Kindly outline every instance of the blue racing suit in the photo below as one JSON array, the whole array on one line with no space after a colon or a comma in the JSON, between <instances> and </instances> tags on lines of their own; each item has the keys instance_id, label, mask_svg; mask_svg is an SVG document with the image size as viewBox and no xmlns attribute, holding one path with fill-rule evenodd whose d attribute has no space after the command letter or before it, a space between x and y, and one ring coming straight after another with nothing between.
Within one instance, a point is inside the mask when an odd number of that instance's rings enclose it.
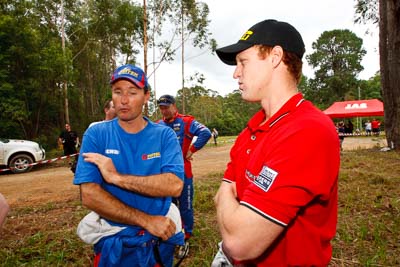
<instances>
[{"instance_id":1,"label":"blue racing suit","mask_svg":"<svg viewBox=\"0 0 400 267\"><path fill-rule=\"evenodd\" d=\"M145 128L140 132L133 134L125 132L120 126L117 119L100 123L88 128L84 135L80 153L90 152L99 153L111 158L117 171L122 174L128 174L144 176L166 173L174 173L183 180L184 172L182 153L173 131L167 127L156 124L145 118L148 122ZM99 266L134 266L147 267L156 265L153 250L154 245L159 239L138 226L127 225L107 220L110 225L128 227L114 235L104 237L94 245L96 254L101 254ZM152 197L129 191L104 181L99 170L96 165L85 161L81 158L78 163L73 183L77 185L84 183L98 183L105 190L127 205L151 215L166 215L172 202L172 197ZM169 241L160 243L160 253L165 266L172 266L174 245L183 244L183 233L174 235Z\"/></svg>"},{"instance_id":2,"label":"blue racing suit","mask_svg":"<svg viewBox=\"0 0 400 267\"><path fill-rule=\"evenodd\" d=\"M193 175L190 161L186 159L186 155L189 150L193 153L201 149L205 145L206 145L211 136L211 132L207 127L195 120L193 116L180 114L177 112L171 120L167 121L164 118L157 123L165 125L173 129L176 134L181 147L184 160L184 168L185 172L184 187L181 195L178 199L178 205L182 218L183 225L185 232L185 238L188 239L193 233L194 218L193 209L193 199L194 195L193 182ZM192 142L193 137L198 137L193 144Z\"/></svg>"}]
</instances>

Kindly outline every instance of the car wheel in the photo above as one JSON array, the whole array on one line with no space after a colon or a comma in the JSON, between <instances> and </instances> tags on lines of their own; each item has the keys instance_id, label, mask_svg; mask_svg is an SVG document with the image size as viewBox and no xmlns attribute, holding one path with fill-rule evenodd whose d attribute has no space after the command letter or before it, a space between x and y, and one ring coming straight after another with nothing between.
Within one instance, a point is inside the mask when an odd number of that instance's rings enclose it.
<instances>
[{"instance_id":1,"label":"car wheel","mask_svg":"<svg viewBox=\"0 0 400 267\"><path fill-rule=\"evenodd\" d=\"M15 173L20 173L27 172L31 170L33 166L30 166L28 165L33 163L33 161L32 157L26 154L19 154L14 156L13 156L10 161L9 167L10 167L12 172Z\"/></svg>"}]
</instances>

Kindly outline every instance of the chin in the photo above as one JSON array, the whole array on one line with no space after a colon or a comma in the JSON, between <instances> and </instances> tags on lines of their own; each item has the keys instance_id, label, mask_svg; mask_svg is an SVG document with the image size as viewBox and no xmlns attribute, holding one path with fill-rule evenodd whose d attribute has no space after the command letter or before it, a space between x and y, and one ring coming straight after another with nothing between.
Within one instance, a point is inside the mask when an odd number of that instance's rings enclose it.
<instances>
[{"instance_id":1,"label":"chin","mask_svg":"<svg viewBox=\"0 0 400 267\"><path fill-rule=\"evenodd\" d=\"M244 94L243 92L241 96L244 101L249 102L257 102L261 101L259 99L255 99L255 98L245 94L245 92Z\"/></svg>"},{"instance_id":2,"label":"chin","mask_svg":"<svg viewBox=\"0 0 400 267\"><path fill-rule=\"evenodd\" d=\"M247 94L245 93L247 92L241 91L241 97L243 100L250 101L251 97Z\"/></svg>"}]
</instances>

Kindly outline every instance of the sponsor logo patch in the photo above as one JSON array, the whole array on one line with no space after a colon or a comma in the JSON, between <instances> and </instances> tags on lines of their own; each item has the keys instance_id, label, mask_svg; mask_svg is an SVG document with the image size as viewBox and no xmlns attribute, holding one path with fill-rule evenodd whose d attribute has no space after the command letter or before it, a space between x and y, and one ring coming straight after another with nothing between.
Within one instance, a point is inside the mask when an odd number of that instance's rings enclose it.
<instances>
[{"instance_id":1,"label":"sponsor logo patch","mask_svg":"<svg viewBox=\"0 0 400 267\"><path fill-rule=\"evenodd\" d=\"M181 128L181 124L179 123L174 123L173 125L173 129L175 132L179 132Z\"/></svg>"},{"instance_id":2,"label":"sponsor logo patch","mask_svg":"<svg viewBox=\"0 0 400 267\"><path fill-rule=\"evenodd\" d=\"M120 153L120 151L115 149L106 149L105 152L105 154L119 155Z\"/></svg>"},{"instance_id":3,"label":"sponsor logo patch","mask_svg":"<svg viewBox=\"0 0 400 267\"><path fill-rule=\"evenodd\" d=\"M254 178L254 184L255 184L260 188L266 192L267 192L272 185L278 175L278 173L272 169L264 165L261 171L258 176Z\"/></svg>"},{"instance_id":4,"label":"sponsor logo patch","mask_svg":"<svg viewBox=\"0 0 400 267\"><path fill-rule=\"evenodd\" d=\"M127 74L131 75L136 78L140 77L139 76L139 74L127 67L127 68L122 69L118 74L118 75Z\"/></svg>"},{"instance_id":5,"label":"sponsor logo patch","mask_svg":"<svg viewBox=\"0 0 400 267\"><path fill-rule=\"evenodd\" d=\"M161 153L159 152L153 152L155 153L147 154L143 154L142 156L142 160L148 160L156 158L160 158L161 157Z\"/></svg>"}]
</instances>

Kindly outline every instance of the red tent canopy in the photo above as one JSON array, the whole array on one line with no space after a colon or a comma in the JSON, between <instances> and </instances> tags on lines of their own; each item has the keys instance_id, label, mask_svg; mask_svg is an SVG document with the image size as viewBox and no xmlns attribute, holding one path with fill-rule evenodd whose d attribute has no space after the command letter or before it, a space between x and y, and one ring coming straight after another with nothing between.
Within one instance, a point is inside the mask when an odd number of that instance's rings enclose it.
<instances>
[{"instance_id":1,"label":"red tent canopy","mask_svg":"<svg viewBox=\"0 0 400 267\"><path fill-rule=\"evenodd\" d=\"M384 111L383 104L380 100L376 99L372 99L368 100L356 100L352 101L336 102L329 107L323 112L332 118L337 118L360 117L384 116Z\"/></svg>"}]
</instances>

